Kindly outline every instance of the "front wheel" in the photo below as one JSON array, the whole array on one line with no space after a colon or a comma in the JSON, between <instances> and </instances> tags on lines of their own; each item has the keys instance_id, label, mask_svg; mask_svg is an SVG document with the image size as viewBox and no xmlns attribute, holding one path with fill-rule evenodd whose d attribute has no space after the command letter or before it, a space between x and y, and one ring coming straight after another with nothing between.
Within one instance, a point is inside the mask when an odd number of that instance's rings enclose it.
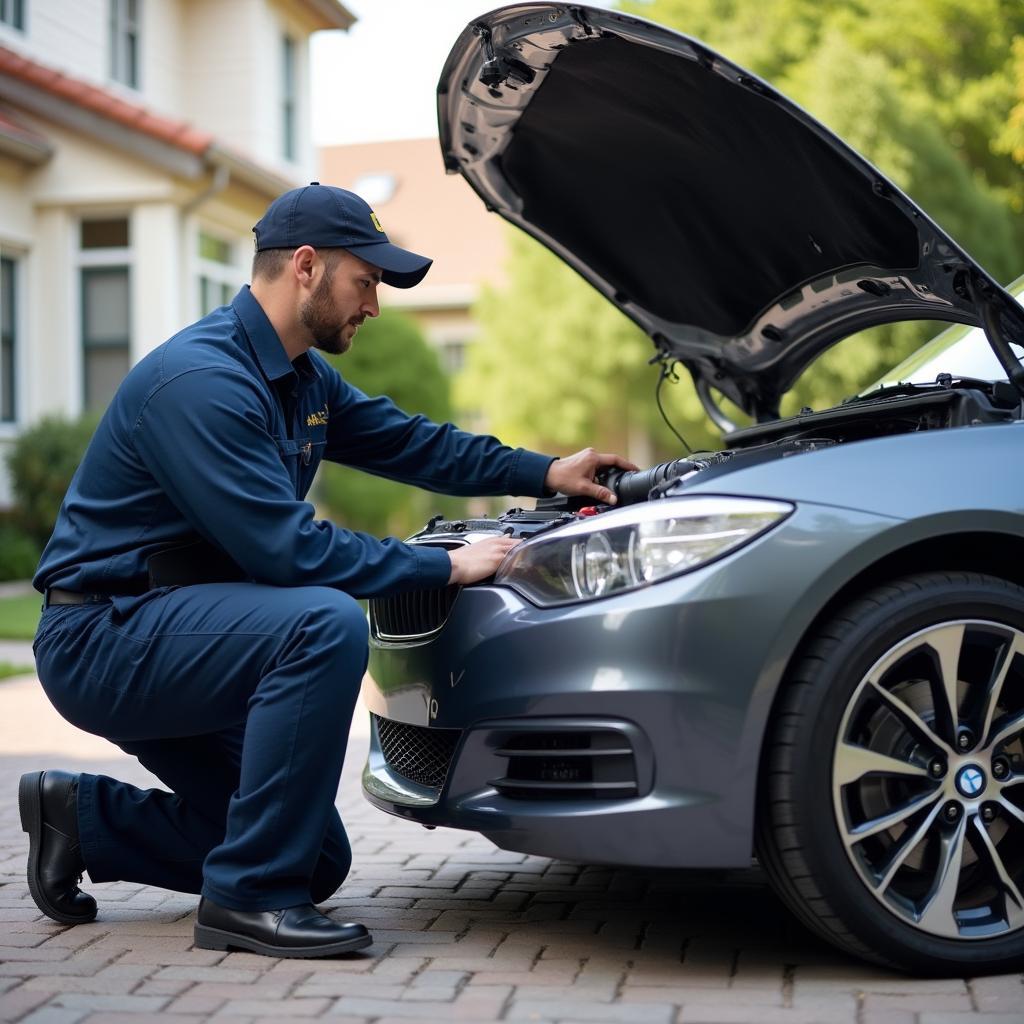
<instances>
[{"instance_id":1,"label":"front wheel","mask_svg":"<svg viewBox=\"0 0 1024 1024\"><path fill-rule=\"evenodd\" d=\"M757 836L759 855L775 888L802 920L830 941L866 959L920 973L947 974L1010 971L1024 968L1024 588L993 577L970 573L929 573L901 579L871 591L845 608L810 639L781 690L769 725L761 771Z\"/></svg>"}]
</instances>

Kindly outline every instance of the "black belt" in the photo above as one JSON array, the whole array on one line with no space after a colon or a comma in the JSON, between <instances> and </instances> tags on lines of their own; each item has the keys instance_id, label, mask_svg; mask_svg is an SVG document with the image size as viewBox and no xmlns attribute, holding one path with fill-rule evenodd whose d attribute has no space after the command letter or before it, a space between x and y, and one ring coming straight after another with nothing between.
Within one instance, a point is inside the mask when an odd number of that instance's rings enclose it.
<instances>
[{"instance_id":1,"label":"black belt","mask_svg":"<svg viewBox=\"0 0 1024 1024\"><path fill-rule=\"evenodd\" d=\"M45 606L60 605L73 605L109 602L111 598L107 595L97 594L86 594L54 588L48 588L45 595Z\"/></svg>"}]
</instances>

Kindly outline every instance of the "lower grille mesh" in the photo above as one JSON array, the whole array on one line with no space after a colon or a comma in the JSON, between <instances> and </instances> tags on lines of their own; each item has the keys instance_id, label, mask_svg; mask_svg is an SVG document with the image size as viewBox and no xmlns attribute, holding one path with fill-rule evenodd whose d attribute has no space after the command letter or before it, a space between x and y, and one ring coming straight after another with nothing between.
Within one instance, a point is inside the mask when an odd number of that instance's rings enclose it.
<instances>
[{"instance_id":1,"label":"lower grille mesh","mask_svg":"<svg viewBox=\"0 0 1024 1024\"><path fill-rule=\"evenodd\" d=\"M399 722L373 715L383 756L389 767L404 778L421 785L438 788L444 784L456 746L461 735L461 730L424 728Z\"/></svg>"}]
</instances>

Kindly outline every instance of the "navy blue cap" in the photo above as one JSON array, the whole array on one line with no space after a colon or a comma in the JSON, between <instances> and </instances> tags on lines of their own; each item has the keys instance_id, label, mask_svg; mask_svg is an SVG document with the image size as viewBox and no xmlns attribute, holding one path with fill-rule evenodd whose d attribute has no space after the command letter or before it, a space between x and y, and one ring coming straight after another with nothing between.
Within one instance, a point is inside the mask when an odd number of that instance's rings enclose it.
<instances>
[{"instance_id":1,"label":"navy blue cap","mask_svg":"<svg viewBox=\"0 0 1024 1024\"><path fill-rule=\"evenodd\" d=\"M313 183L284 193L272 202L259 222L253 227L257 251L282 248L293 249L306 245L321 248L342 247L381 269L384 283L401 288L410 288L422 281L433 260L391 244L371 207L356 194L340 188Z\"/></svg>"}]
</instances>

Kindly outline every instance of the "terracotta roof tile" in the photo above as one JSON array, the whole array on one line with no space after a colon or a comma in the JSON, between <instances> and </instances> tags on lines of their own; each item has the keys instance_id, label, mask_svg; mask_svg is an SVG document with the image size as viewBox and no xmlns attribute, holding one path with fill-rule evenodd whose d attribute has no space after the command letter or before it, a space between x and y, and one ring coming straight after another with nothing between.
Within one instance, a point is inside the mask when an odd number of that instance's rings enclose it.
<instances>
[{"instance_id":1,"label":"terracotta roof tile","mask_svg":"<svg viewBox=\"0 0 1024 1024\"><path fill-rule=\"evenodd\" d=\"M141 105L132 103L117 96L102 88L30 60L4 47L0 47L0 75L20 80L141 133L196 155L203 155L214 141L214 137L186 123L158 115Z\"/></svg>"},{"instance_id":2,"label":"terracotta roof tile","mask_svg":"<svg viewBox=\"0 0 1024 1024\"><path fill-rule=\"evenodd\" d=\"M0 134L23 141L41 148L49 147L50 143L46 136L21 123L11 111L0 107Z\"/></svg>"}]
</instances>

